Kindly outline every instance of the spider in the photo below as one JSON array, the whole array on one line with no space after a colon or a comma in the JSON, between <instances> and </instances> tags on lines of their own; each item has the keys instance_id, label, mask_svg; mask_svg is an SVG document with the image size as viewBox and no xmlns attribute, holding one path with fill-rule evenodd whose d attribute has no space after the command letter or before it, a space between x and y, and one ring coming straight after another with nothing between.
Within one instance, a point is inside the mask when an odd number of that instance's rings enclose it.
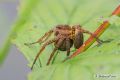
<instances>
[{"instance_id":1,"label":"spider","mask_svg":"<svg viewBox=\"0 0 120 80\"><path fill-rule=\"evenodd\" d=\"M52 59L54 55L57 50L63 51L67 51L67 54L65 55L69 56L70 54L70 48L74 45L75 48L77 49L82 45L84 40L83 35L83 33L86 33L91 35L95 38L98 43L101 43L101 40L99 39L94 35L90 32L86 30L83 29L83 27L82 29L80 25L75 25L71 26L67 25L57 25L56 27L50 30L43 35L45 36L43 36L35 42L31 43L29 43L30 45L33 44L40 43L44 43L42 46L42 47L38 53L37 54L33 62L31 69L33 69L33 67L37 60L39 56L45 48L47 45L54 43L55 48L53 50L50 56L46 65L49 65L51 60ZM48 39L52 34L53 32L54 34L54 38L49 40Z\"/></svg>"}]
</instances>

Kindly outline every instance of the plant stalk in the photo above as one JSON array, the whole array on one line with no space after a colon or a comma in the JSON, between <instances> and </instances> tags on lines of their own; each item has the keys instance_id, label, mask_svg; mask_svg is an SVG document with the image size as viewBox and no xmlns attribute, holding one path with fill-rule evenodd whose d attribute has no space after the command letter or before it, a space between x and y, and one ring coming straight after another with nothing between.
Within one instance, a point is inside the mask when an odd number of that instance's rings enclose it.
<instances>
[{"instance_id":1,"label":"plant stalk","mask_svg":"<svg viewBox=\"0 0 120 80\"><path fill-rule=\"evenodd\" d=\"M69 57L65 60L72 58L76 56L82 52L86 50L96 41L94 37L92 36L91 36L87 39L89 40L86 40L80 48ZM110 26L110 24L108 20L107 20L103 22L97 29L93 34L97 37L100 37L103 32ZM120 16L120 4L113 12L111 15L111 16L115 15Z\"/></svg>"}]
</instances>

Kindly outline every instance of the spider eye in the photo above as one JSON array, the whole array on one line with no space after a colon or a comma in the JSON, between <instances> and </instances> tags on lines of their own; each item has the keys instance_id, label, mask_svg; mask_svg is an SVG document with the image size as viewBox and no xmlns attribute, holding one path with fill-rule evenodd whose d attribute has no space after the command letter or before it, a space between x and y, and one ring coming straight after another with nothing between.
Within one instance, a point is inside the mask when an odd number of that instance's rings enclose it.
<instances>
[{"instance_id":1,"label":"spider eye","mask_svg":"<svg viewBox=\"0 0 120 80\"><path fill-rule=\"evenodd\" d=\"M63 26L68 28L70 26L68 25L63 25Z\"/></svg>"},{"instance_id":2,"label":"spider eye","mask_svg":"<svg viewBox=\"0 0 120 80\"><path fill-rule=\"evenodd\" d=\"M56 28L61 29L62 27L62 25L57 25Z\"/></svg>"},{"instance_id":3,"label":"spider eye","mask_svg":"<svg viewBox=\"0 0 120 80\"><path fill-rule=\"evenodd\" d=\"M71 27L74 29L77 28L81 28L83 26L79 25L75 25Z\"/></svg>"},{"instance_id":4,"label":"spider eye","mask_svg":"<svg viewBox=\"0 0 120 80\"><path fill-rule=\"evenodd\" d=\"M56 37L59 33L59 31L56 31L55 33Z\"/></svg>"}]
</instances>

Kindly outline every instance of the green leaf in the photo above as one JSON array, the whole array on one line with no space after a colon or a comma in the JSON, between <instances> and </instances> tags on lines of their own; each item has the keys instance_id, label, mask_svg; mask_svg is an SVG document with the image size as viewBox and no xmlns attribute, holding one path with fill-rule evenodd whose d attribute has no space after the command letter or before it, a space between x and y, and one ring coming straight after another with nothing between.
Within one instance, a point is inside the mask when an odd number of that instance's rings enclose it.
<instances>
[{"instance_id":1,"label":"green leaf","mask_svg":"<svg viewBox=\"0 0 120 80\"><path fill-rule=\"evenodd\" d=\"M21 1L21 5L19 8L19 16L18 20L15 25L15 27L19 27L20 28L16 30L16 35L12 40L12 41L24 55L29 62L29 67L32 64L35 57L42 45L37 44L29 46L24 45L24 43L29 43L34 42L44 35L44 33L55 27L56 25L61 24L66 24L73 25L80 24L86 29L92 32L100 25L99 20L101 17L106 18L108 17L118 4L118 1L108 0L90 0L92 1L84 0L23 0ZM66 55L66 52L59 51L59 53L56 58L53 65L47 66L45 65L49 56L55 46L51 45L47 46L40 56L40 59L42 63L42 68L40 68L39 61L39 59L37 62L34 67L34 69L30 75L29 76L29 80L60 80L70 80L68 79L75 80L94 80L95 77L97 73L100 74L110 74L110 75L114 74L116 75L119 71L118 65L119 66L120 65L118 61L119 61L119 46L116 44L119 44L119 39L116 39L119 35L120 28L119 27L120 25L114 21L111 20L112 24L108 30L100 38L104 40L111 39L115 39L115 40L110 43L107 43L99 47L92 47L88 50L82 54L73 59L68 61L69 62L61 63L61 61L65 59ZM85 40L89 37L85 35ZM114 25L114 23L116 24L118 25ZM52 37L49 39L52 39L53 35ZM74 48L71 49L74 50Z\"/></svg>"},{"instance_id":2,"label":"green leaf","mask_svg":"<svg viewBox=\"0 0 120 80\"><path fill-rule=\"evenodd\" d=\"M81 54L73 59L68 61L64 63L61 63L57 64L42 68L38 69L37 70L32 72L29 76L29 80L39 80L37 79L44 80L100 80L98 79L105 80L109 80L109 77L112 80L118 80L120 79L119 75L120 69L119 70L120 62L119 64L120 56L120 46L119 44L120 40L117 39L109 43L101 45L100 47L95 47L91 49L88 50L82 54ZM110 76L108 77L100 77L100 75L103 76ZM111 77L114 76L116 77Z\"/></svg>"}]
</instances>

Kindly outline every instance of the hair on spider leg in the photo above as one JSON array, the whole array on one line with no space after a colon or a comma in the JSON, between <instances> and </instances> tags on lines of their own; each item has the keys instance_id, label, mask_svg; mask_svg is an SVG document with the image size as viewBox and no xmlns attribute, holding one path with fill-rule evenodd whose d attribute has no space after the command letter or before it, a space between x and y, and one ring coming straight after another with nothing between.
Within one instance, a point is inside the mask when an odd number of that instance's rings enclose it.
<instances>
[{"instance_id":1,"label":"hair on spider leg","mask_svg":"<svg viewBox=\"0 0 120 80\"><path fill-rule=\"evenodd\" d=\"M54 63L57 56L60 52L57 50L57 51L53 57L51 64L53 64Z\"/></svg>"},{"instance_id":2,"label":"hair on spider leg","mask_svg":"<svg viewBox=\"0 0 120 80\"><path fill-rule=\"evenodd\" d=\"M58 49L52 60L51 64L54 64L55 60L57 56L60 52ZM76 51L76 49L69 51L72 52L72 53ZM68 58L70 56L65 57Z\"/></svg>"},{"instance_id":3,"label":"hair on spider leg","mask_svg":"<svg viewBox=\"0 0 120 80\"><path fill-rule=\"evenodd\" d=\"M106 40L101 40L101 42L100 43L96 43L98 44L92 47L97 47L95 46L99 47L103 44L109 43L115 39L108 39Z\"/></svg>"}]
</instances>

